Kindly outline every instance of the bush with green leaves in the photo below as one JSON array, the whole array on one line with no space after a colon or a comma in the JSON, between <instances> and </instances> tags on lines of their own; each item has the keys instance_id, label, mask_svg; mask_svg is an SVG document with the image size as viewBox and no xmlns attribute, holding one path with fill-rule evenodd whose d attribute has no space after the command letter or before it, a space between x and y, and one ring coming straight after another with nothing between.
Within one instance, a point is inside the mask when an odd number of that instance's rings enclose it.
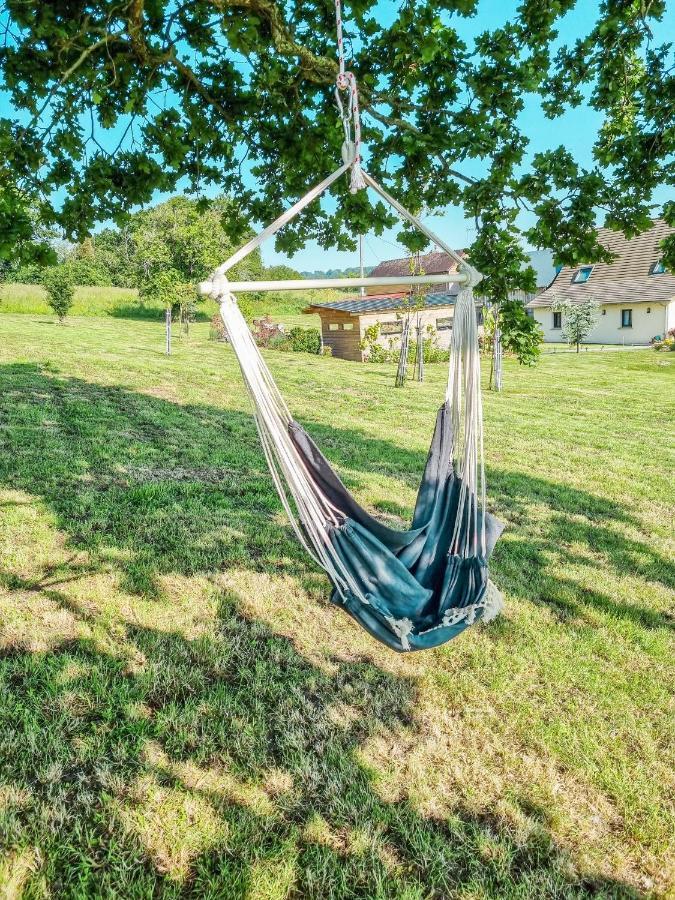
<instances>
[{"instance_id":1,"label":"bush with green leaves","mask_svg":"<svg viewBox=\"0 0 675 900\"><path fill-rule=\"evenodd\" d=\"M36 285L42 283L45 267L35 263L27 263L14 269L10 274L8 279L15 283Z\"/></svg>"},{"instance_id":2,"label":"bush with green leaves","mask_svg":"<svg viewBox=\"0 0 675 900\"><path fill-rule=\"evenodd\" d=\"M543 338L543 332L540 326L533 317L528 316L522 303L517 300L508 300L500 303L498 315L498 326L501 331L501 340L504 351L515 356L521 365L531 366L536 363L540 355Z\"/></svg>"},{"instance_id":3,"label":"bush with green leaves","mask_svg":"<svg viewBox=\"0 0 675 900\"><path fill-rule=\"evenodd\" d=\"M58 317L61 324L73 305L75 287L72 275L67 265L62 264L46 270L43 275L43 283L46 290L48 303Z\"/></svg>"},{"instance_id":4,"label":"bush with green leaves","mask_svg":"<svg viewBox=\"0 0 675 900\"><path fill-rule=\"evenodd\" d=\"M269 340L267 345L268 349L280 351L290 352L294 350L292 339L289 335L283 332L277 332Z\"/></svg>"},{"instance_id":5,"label":"bush with green leaves","mask_svg":"<svg viewBox=\"0 0 675 900\"><path fill-rule=\"evenodd\" d=\"M397 338L390 338L388 347L383 346L379 341L381 327L381 323L377 322L365 329L363 339L359 342L359 347L364 353L367 360L374 363L399 363L401 351ZM440 349L436 344L437 330L431 325L426 325L426 335L423 339L424 363L448 362L449 358L449 350ZM416 363L417 353L417 340L412 338L409 345L408 354L408 359L411 364Z\"/></svg>"},{"instance_id":6,"label":"bush with green leaves","mask_svg":"<svg viewBox=\"0 0 675 900\"><path fill-rule=\"evenodd\" d=\"M113 284L112 280L109 274L97 259L73 257L67 260L64 265L69 269L74 284L88 286L96 286L107 287Z\"/></svg>"},{"instance_id":7,"label":"bush with green leaves","mask_svg":"<svg viewBox=\"0 0 675 900\"><path fill-rule=\"evenodd\" d=\"M319 354L321 350L321 335L318 329L314 328L305 328L298 326L291 329L289 333L292 349L295 352L304 352L312 354Z\"/></svg>"}]
</instances>

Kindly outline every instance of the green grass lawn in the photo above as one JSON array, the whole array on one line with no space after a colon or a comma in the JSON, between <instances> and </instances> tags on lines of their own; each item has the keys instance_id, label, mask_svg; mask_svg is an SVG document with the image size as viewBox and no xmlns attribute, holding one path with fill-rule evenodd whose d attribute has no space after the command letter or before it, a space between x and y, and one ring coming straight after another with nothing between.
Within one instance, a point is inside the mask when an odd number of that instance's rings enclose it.
<instances>
[{"instance_id":1,"label":"green grass lawn","mask_svg":"<svg viewBox=\"0 0 675 900\"><path fill-rule=\"evenodd\" d=\"M76 288L74 302L71 313L75 317L111 317L125 319L159 321L163 319L164 309L161 303L139 298L137 289L83 286ZM320 317L303 314L302 310L312 302L324 302L342 297L345 292L329 290L309 290L301 292L275 292L254 300L251 305L255 316L271 315L272 319L290 326L320 327ZM31 315L52 314L44 288L39 285L9 283L0 286L0 313L26 314ZM208 299L198 304L196 310L196 321L207 322L218 310L216 303Z\"/></svg>"},{"instance_id":2,"label":"green grass lawn","mask_svg":"<svg viewBox=\"0 0 675 900\"><path fill-rule=\"evenodd\" d=\"M674 359L648 351L547 355L533 371L505 362L505 394L484 396L490 506L508 525L495 551L492 578L506 594L504 616L435 651L401 656L383 649L329 602L329 584L296 544L269 479L236 362L227 346L207 341L208 325L200 325L165 358L161 323L98 317L55 325L48 315L0 315L0 883L8 897L381 898L535 898L665 896L673 887L673 435ZM445 366L428 366L428 381L395 392L393 368L271 352L267 359L290 405L363 503L392 524L409 518L445 376Z\"/></svg>"}]
</instances>

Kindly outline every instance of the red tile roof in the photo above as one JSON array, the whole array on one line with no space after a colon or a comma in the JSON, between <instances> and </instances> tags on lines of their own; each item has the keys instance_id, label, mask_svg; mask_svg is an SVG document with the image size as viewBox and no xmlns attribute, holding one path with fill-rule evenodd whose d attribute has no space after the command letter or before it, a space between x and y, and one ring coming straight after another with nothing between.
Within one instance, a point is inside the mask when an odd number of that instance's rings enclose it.
<instances>
[{"instance_id":1,"label":"red tile roof","mask_svg":"<svg viewBox=\"0 0 675 900\"><path fill-rule=\"evenodd\" d=\"M439 251L419 256L419 265L425 274L438 274L448 272L453 272L457 270L457 264L447 253ZM370 274L372 276L410 276L410 257L402 258L384 261L374 268ZM461 256L465 255L465 251L458 251Z\"/></svg>"}]
</instances>

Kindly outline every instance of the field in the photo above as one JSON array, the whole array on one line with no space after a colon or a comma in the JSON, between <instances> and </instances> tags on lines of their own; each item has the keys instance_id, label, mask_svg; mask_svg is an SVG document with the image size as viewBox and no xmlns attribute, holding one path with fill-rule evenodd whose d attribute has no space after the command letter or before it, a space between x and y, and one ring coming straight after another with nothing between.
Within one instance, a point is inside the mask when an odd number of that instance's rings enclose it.
<instances>
[{"instance_id":1,"label":"field","mask_svg":"<svg viewBox=\"0 0 675 900\"><path fill-rule=\"evenodd\" d=\"M484 396L490 507L508 526L495 551L492 577L506 595L504 616L435 651L401 656L385 651L329 602L329 584L296 544L269 479L236 362L227 346L207 341L208 325L199 323L166 359L161 323L101 316L55 325L50 315L0 315L0 884L8 897L381 898L541 898L664 896L673 889L673 709L673 382L675 359L649 351L546 355L533 371L505 362L505 394ZM393 390L393 369L296 354L268 353L269 362L293 411L314 435L359 499L392 524L409 518L445 376L444 366L428 366L426 383Z\"/></svg>"},{"instance_id":2,"label":"field","mask_svg":"<svg viewBox=\"0 0 675 900\"><path fill-rule=\"evenodd\" d=\"M164 310L160 303L138 298L138 290L125 288L81 286L76 288L71 316L106 317L159 321L163 319ZM320 327L320 317L303 314L302 310L310 303L336 299L342 295L339 291L310 290L301 292L284 292L267 294L264 301L256 299L252 301L252 310L258 317L269 313L275 321L281 321L290 326ZM51 314L45 290L39 285L9 283L0 286L0 313L9 313L34 315ZM207 322L217 311L217 304L207 299L197 305L195 318L199 322Z\"/></svg>"}]
</instances>

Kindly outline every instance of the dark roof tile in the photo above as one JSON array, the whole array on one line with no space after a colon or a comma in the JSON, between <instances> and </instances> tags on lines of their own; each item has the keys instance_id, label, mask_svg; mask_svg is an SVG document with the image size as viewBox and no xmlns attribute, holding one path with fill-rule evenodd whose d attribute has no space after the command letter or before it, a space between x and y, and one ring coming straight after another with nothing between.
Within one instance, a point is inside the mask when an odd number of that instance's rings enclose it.
<instances>
[{"instance_id":1,"label":"dark roof tile","mask_svg":"<svg viewBox=\"0 0 675 900\"><path fill-rule=\"evenodd\" d=\"M356 315L378 312L399 310L408 294L402 293L370 295L323 303L313 303L305 310L309 312L324 309L328 310L332 309ZM459 288L459 285L453 285L453 289L449 291L429 293L423 296L425 308L449 306L454 305Z\"/></svg>"}]
</instances>

